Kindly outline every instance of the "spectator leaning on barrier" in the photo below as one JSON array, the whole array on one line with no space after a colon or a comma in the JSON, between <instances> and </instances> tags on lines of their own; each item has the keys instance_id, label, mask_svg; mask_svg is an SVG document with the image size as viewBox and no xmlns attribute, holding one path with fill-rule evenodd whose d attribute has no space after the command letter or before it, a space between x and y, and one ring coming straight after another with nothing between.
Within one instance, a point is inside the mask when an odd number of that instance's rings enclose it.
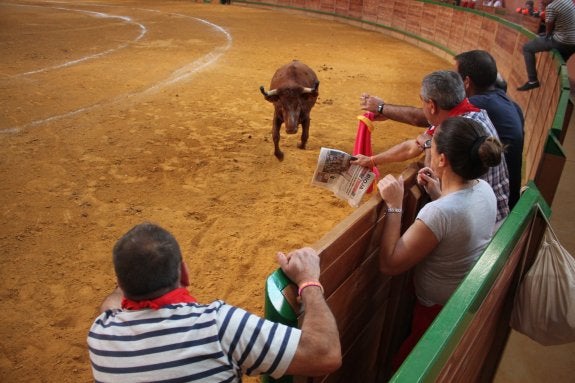
<instances>
[{"instance_id":1,"label":"spectator leaning on barrier","mask_svg":"<svg viewBox=\"0 0 575 383\"><path fill-rule=\"evenodd\" d=\"M512 100L497 84L498 72L495 60L488 52L481 50L471 50L454 56L456 69L463 79L467 96L472 104L486 111L498 134L500 140L505 146L505 158L508 169L510 186L509 209L513 208L519 199L521 186L524 137L524 120L523 113L519 105Z\"/></svg>"},{"instance_id":2,"label":"spectator leaning on barrier","mask_svg":"<svg viewBox=\"0 0 575 383\"><path fill-rule=\"evenodd\" d=\"M286 254L278 253L277 257L281 268L291 280L299 286L299 293L305 312L301 330L266 320L218 300L206 305L197 303L185 287L189 285L188 269L183 261L177 241L169 232L152 223L143 223L131 229L114 246L113 261L119 287L101 305L102 314L93 323L88 336L89 353L95 380L101 382L181 381L240 382L242 375L268 374L275 378L288 374L311 376L328 374L340 367L341 351L337 326L323 296L323 289L319 283L319 258L312 248L303 248Z\"/></svg>"},{"instance_id":3,"label":"spectator leaning on barrier","mask_svg":"<svg viewBox=\"0 0 575 383\"><path fill-rule=\"evenodd\" d=\"M363 93L361 97L361 109L376 113L375 121L383 121L388 119L422 127L430 127L415 139L407 140L371 157L358 154L354 163L370 168L384 163L404 161L418 156L425 152L426 156L425 163L429 165L429 151L432 137L437 126L449 117L460 116L472 119L479 122L484 128L488 135L498 137L497 132L486 112L472 105L466 97L464 85L460 75L453 71L436 71L423 78L420 96L423 108L396 105L385 103L381 98ZM498 213L497 218L498 226L502 223L504 218L509 214L509 179L507 166L504 157L498 166L489 168L488 172L482 177L491 185L497 198Z\"/></svg>"},{"instance_id":4,"label":"spectator leaning on barrier","mask_svg":"<svg viewBox=\"0 0 575 383\"><path fill-rule=\"evenodd\" d=\"M545 33L536 37L523 45L523 53L528 79L526 83L516 89L519 91L526 91L540 87L537 74L535 54L539 52L548 51L555 49L561 54L566 62L575 51L575 4L573 0L543 0L542 3L545 7Z\"/></svg>"},{"instance_id":5,"label":"spectator leaning on barrier","mask_svg":"<svg viewBox=\"0 0 575 383\"><path fill-rule=\"evenodd\" d=\"M388 175L380 180L377 186L387 208L382 233L379 258L380 271L387 275L397 275L414 267L413 280L416 298L410 335L403 343L393 360L393 370L397 369L482 254L492 237L492 229L496 219L497 207L496 197L492 189L485 181L478 179L487 169L501 163L503 147L497 138L488 134L480 123L469 118L453 117L442 121L433 137L430 152L430 166L420 170L417 179L419 184L425 187L432 200L421 209L412 225L401 235L401 217L404 192L403 179Z\"/></svg>"}]
</instances>

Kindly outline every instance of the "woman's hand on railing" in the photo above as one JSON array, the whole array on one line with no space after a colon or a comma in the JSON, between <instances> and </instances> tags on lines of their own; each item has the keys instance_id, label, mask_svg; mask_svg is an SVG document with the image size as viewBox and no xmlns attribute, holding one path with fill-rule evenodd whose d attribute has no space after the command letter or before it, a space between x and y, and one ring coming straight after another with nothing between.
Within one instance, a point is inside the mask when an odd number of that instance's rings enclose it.
<instances>
[{"instance_id":1,"label":"woman's hand on railing","mask_svg":"<svg viewBox=\"0 0 575 383\"><path fill-rule=\"evenodd\" d=\"M431 168L425 167L418 171L417 180L418 184L424 188L432 200L435 200L439 198L441 194L441 187L439 178L435 175Z\"/></svg>"},{"instance_id":2,"label":"woman's hand on railing","mask_svg":"<svg viewBox=\"0 0 575 383\"><path fill-rule=\"evenodd\" d=\"M388 174L378 182L377 186L381 197L385 201L388 208L400 208L402 207L404 191L404 182L402 174L397 178L390 174Z\"/></svg>"}]
</instances>

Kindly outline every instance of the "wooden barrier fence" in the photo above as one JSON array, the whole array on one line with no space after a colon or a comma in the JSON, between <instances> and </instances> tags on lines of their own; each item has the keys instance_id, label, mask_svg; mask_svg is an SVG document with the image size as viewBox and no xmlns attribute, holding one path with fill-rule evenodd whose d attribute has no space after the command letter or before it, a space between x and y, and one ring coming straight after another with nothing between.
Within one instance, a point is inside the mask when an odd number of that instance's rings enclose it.
<instances>
[{"instance_id":1,"label":"wooden barrier fence","mask_svg":"<svg viewBox=\"0 0 575 383\"><path fill-rule=\"evenodd\" d=\"M547 215L551 212L535 185L531 183L478 262L450 299L432 325L391 380L397 382L433 381L446 382L488 382L492 380L509 334L509 320L516 288L521 269L521 261L525 259L528 268L536 253L546 224L537 214L541 210ZM312 246L319 252L322 268L320 279L325 289L326 300L337 321L342 345L343 363L339 370L327 376L317 377L284 377L277 382L337 383L352 382L384 382L389 380L391 359L409 330L410 316L414 298L410 288L410 272L394 277L382 275L377 265L382 225L385 219L384 204L378 196L374 196ZM302 313L296 299L296 288L278 268L266 281L266 318L298 327ZM410 167L403 173L407 186L404 201L403 231L409 226L425 201L425 196L415 183L416 167ZM275 381L267 377L263 381Z\"/></svg>"},{"instance_id":2,"label":"wooden barrier fence","mask_svg":"<svg viewBox=\"0 0 575 383\"><path fill-rule=\"evenodd\" d=\"M384 204L378 196L374 196L312 246L319 252L321 270L320 281L324 287L327 302L337 320L342 345L344 365L352 368L343 368L328 376L308 380L296 377L293 381L324 382L374 382L382 371L381 366L389 365L389 358L381 359L381 355L391 355L398 347L408 329L404 324L408 323L411 312L412 295L407 287L410 273L395 277L384 276L379 272L378 259L382 226L386 216L382 212ZM299 318L295 287L279 269L268 278L266 286L266 317L296 326ZM428 198L416 183L418 164L413 164L403 172L405 187L402 222L403 231L414 221L418 211ZM392 330L402 328L404 332ZM292 381L290 376L286 381Z\"/></svg>"}]
</instances>

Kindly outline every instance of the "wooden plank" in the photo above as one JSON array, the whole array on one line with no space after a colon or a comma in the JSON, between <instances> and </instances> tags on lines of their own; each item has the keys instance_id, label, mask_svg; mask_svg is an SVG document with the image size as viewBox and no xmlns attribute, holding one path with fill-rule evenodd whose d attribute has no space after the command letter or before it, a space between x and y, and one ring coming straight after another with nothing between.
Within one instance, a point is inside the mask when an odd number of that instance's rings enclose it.
<instances>
[{"instance_id":1,"label":"wooden plank","mask_svg":"<svg viewBox=\"0 0 575 383\"><path fill-rule=\"evenodd\" d=\"M352 274L354 270L362 264L373 250L374 246L378 246L377 240L375 244L372 241L374 230L373 228L366 228L365 232L361 234L359 239L354 242L352 247L345 250L330 266L323 269L320 278L327 296L331 295L335 290L339 286ZM340 238L345 239L350 237L347 234ZM355 238L350 238L350 241L357 239Z\"/></svg>"},{"instance_id":2,"label":"wooden plank","mask_svg":"<svg viewBox=\"0 0 575 383\"><path fill-rule=\"evenodd\" d=\"M451 25L450 29L448 32L449 40L448 38L447 44L450 48L456 52L462 52L462 41L465 31L465 26L467 16L467 12L455 11Z\"/></svg>"},{"instance_id":3,"label":"wooden plank","mask_svg":"<svg viewBox=\"0 0 575 383\"><path fill-rule=\"evenodd\" d=\"M517 281L515 277L520 271L519 264L529 238L529 231L525 231L515 246L513 251L486 298L482 303L475 316L463 335L459 344L445 364L437 380L443 382L476 381L480 375L484 362L488 356L492 345L496 338L498 324L504 315L505 303L510 303L508 299L509 293L515 291L512 281Z\"/></svg>"},{"instance_id":4,"label":"wooden plank","mask_svg":"<svg viewBox=\"0 0 575 383\"><path fill-rule=\"evenodd\" d=\"M362 14L362 19L366 21L375 22L377 22L377 17L379 1L377 0L364 0Z\"/></svg>"},{"instance_id":5,"label":"wooden plank","mask_svg":"<svg viewBox=\"0 0 575 383\"><path fill-rule=\"evenodd\" d=\"M519 33L519 32L513 29L505 28L498 28L496 33L495 38L496 49L510 52L514 51L515 47L515 42Z\"/></svg>"},{"instance_id":6,"label":"wooden plank","mask_svg":"<svg viewBox=\"0 0 575 383\"><path fill-rule=\"evenodd\" d=\"M407 7L405 2L401 1L389 1L394 3L393 12L391 19L386 22L395 28L402 30L406 30L407 14Z\"/></svg>"},{"instance_id":7,"label":"wooden plank","mask_svg":"<svg viewBox=\"0 0 575 383\"><path fill-rule=\"evenodd\" d=\"M305 4L304 6L306 9L317 10L321 9L321 0L305 0Z\"/></svg>"},{"instance_id":8,"label":"wooden plank","mask_svg":"<svg viewBox=\"0 0 575 383\"><path fill-rule=\"evenodd\" d=\"M421 27L425 22L422 20L424 4L420 2L413 2L413 1L405 4L404 6L407 6L406 24L405 26L407 31L414 34L418 35L422 34Z\"/></svg>"},{"instance_id":9,"label":"wooden plank","mask_svg":"<svg viewBox=\"0 0 575 383\"><path fill-rule=\"evenodd\" d=\"M424 13L425 15L429 15L433 18L424 21L435 22L436 26L436 31L434 35L436 41L440 44L447 46L449 46L450 40L450 33L452 25L454 22L454 15L457 11L452 8L441 7L433 8L432 9L436 10L436 14L434 18L432 14ZM437 22L434 20L437 19Z\"/></svg>"},{"instance_id":10,"label":"wooden plank","mask_svg":"<svg viewBox=\"0 0 575 383\"><path fill-rule=\"evenodd\" d=\"M432 9L428 7L423 7L421 18L421 35L428 39L435 40L437 39L437 16L436 12Z\"/></svg>"},{"instance_id":11,"label":"wooden plank","mask_svg":"<svg viewBox=\"0 0 575 383\"><path fill-rule=\"evenodd\" d=\"M364 326L374 314L374 307L384 306L389 294L389 277L383 276L379 271L377 266L378 260L378 254L374 253L358 268L354 272L333 294L326 299L330 308L337 320L343 350L348 349L356 337L358 330Z\"/></svg>"},{"instance_id":12,"label":"wooden plank","mask_svg":"<svg viewBox=\"0 0 575 383\"><path fill-rule=\"evenodd\" d=\"M393 16L394 2L392 1L380 1L378 6L378 10L377 17L378 23L380 23L383 25L391 25L390 20L391 20Z\"/></svg>"},{"instance_id":13,"label":"wooden plank","mask_svg":"<svg viewBox=\"0 0 575 383\"><path fill-rule=\"evenodd\" d=\"M348 16L349 6L349 0L336 0L335 8L335 12L338 14Z\"/></svg>"},{"instance_id":14,"label":"wooden plank","mask_svg":"<svg viewBox=\"0 0 575 383\"><path fill-rule=\"evenodd\" d=\"M470 13L466 18L465 31L464 35L462 37L462 46L461 51L469 51L467 50L477 49L477 44L480 39L482 33L483 17L477 14Z\"/></svg>"},{"instance_id":15,"label":"wooden plank","mask_svg":"<svg viewBox=\"0 0 575 383\"><path fill-rule=\"evenodd\" d=\"M314 244L314 248L319 252L321 257L320 264L322 270L326 270L343 255L348 251L354 252L354 246L362 246L365 237L375 224L381 205L381 200L376 196L374 196L358 209L346 218Z\"/></svg>"},{"instance_id":16,"label":"wooden plank","mask_svg":"<svg viewBox=\"0 0 575 383\"><path fill-rule=\"evenodd\" d=\"M548 204L552 204L557 188L566 160L565 156L559 156L548 153L544 153L541 158L535 179L535 181Z\"/></svg>"},{"instance_id":17,"label":"wooden plank","mask_svg":"<svg viewBox=\"0 0 575 383\"><path fill-rule=\"evenodd\" d=\"M336 10L335 9L336 0L321 0L320 10L332 13Z\"/></svg>"},{"instance_id":18,"label":"wooden plank","mask_svg":"<svg viewBox=\"0 0 575 383\"><path fill-rule=\"evenodd\" d=\"M374 307L373 316L367 321L363 327L357 329L355 341L343 356L343 365L348 368L342 368L327 377L323 382L330 383L372 382L376 381L375 377L382 364L377 352L365 352L365 345L377 343L373 340L378 340L382 331L387 328L381 318L385 316L386 306Z\"/></svg>"}]
</instances>

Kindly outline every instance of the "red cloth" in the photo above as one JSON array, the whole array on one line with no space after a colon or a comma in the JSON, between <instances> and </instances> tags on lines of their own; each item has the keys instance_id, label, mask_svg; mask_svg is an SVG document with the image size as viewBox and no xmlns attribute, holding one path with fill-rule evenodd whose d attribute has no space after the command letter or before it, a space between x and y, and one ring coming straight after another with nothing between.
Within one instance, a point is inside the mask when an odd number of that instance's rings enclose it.
<instances>
[{"instance_id":1,"label":"red cloth","mask_svg":"<svg viewBox=\"0 0 575 383\"><path fill-rule=\"evenodd\" d=\"M188 291L186 288L179 288L171 291L166 294L151 300L134 301L123 297L121 305L122 309L135 310L149 308L156 310L164 306L181 303L196 303L197 301Z\"/></svg>"},{"instance_id":2,"label":"red cloth","mask_svg":"<svg viewBox=\"0 0 575 383\"><path fill-rule=\"evenodd\" d=\"M415 305L413 312L411 334L404 340L398 352L394 356L392 362L392 370L394 374L407 357L444 306L440 305L436 305L429 307L422 305L417 299Z\"/></svg>"},{"instance_id":3,"label":"red cloth","mask_svg":"<svg viewBox=\"0 0 575 383\"><path fill-rule=\"evenodd\" d=\"M360 154L371 157L373 154L372 150L371 137L372 130L374 129L374 125L372 123L375 117L375 114L371 112L367 112L362 116L358 116L359 122L354 146L353 155ZM371 171L375 173L376 180L379 179L380 174L377 167L373 167ZM370 193L373 189L375 182L368 188L367 192Z\"/></svg>"},{"instance_id":4,"label":"red cloth","mask_svg":"<svg viewBox=\"0 0 575 383\"><path fill-rule=\"evenodd\" d=\"M468 98L466 98L452 109L449 111L448 116L453 117L459 116L466 113L473 112L478 112L481 110L475 106L470 102ZM434 133L437 126L432 126L426 130L426 133L432 137Z\"/></svg>"}]
</instances>

